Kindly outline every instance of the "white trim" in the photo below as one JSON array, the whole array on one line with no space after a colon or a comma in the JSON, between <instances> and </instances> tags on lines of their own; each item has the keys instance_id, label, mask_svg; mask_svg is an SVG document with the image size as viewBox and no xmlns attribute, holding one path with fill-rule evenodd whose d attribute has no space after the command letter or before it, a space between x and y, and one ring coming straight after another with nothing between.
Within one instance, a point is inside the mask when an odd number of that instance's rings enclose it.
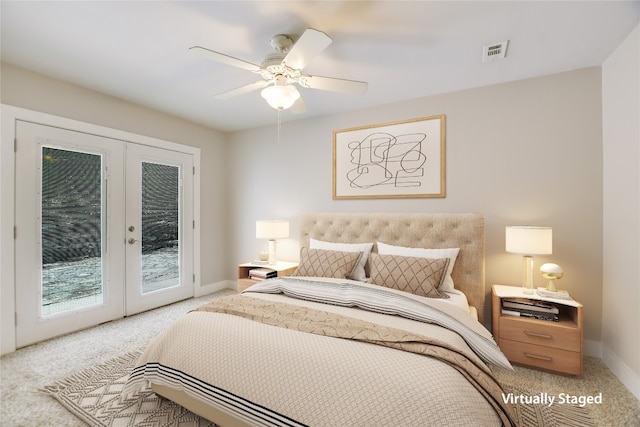
<instances>
[{"instance_id":1,"label":"white trim","mask_svg":"<svg viewBox=\"0 0 640 427\"><path fill-rule=\"evenodd\" d=\"M0 201L0 355L15 351L15 293L14 250L13 227L15 222L14 215L15 210L14 199L14 165L15 157L13 148L15 136L15 120L18 113L13 108L2 104L0 108Z\"/></svg>"},{"instance_id":2,"label":"white trim","mask_svg":"<svg viewBox=\"0 0 640 427\"><path fill-rule=\"evenodd\" d=\"M640 375L636 374L631 368L605 345L602 345L602 359L605 364L635 397L640 400Z\"/></svg>"},{"instance_id":3,"label":"white trim","mask_svg":"<svg viewBox=\"0 0 640 427\"><path fill-rule=\"evenodd\" d=\"M71 130L84 132L161 148L189 153L194 156L195 173L194 180L194 218L195 222L194 237L194 269L195 275L194 294L206 294L200 287L200 207L200 148L180 144L84 122L4 104L0 104L0 247L0 355L15 351L15 279L14 264L15 258L14 249L13 228L15 221L14 214L15 156L13 151L15 136L15 120L23 120Z\"/></svg>"},{"instance_id":4,"label":"white trim","mask_svg":"<svg viewBox=\"0 0 640 427\"><path fill-rule=\"evenodd\" d=\"M194 296L197 298L198 297L214 293L224 289L228 289L237 290L237 282L233 280L224 280L219 282L218 282L199 287L196 287Z\"/></svg>"},{"instance_id":5,"label":"white trim","mask_svg":"<svg viewBox=\"0 0 640 427\"><path fill-rule=\"evenodd\" d=\"M584 355L597 358L602 359L602 343L599 341L588 340L584 340L583 345L583 349Z\"/></svg>"},{"instance_id":6,"label":"white trim","mask_svg":"<svg viewBox=\"0 0 640 427\"><path fill-rule=\"evenodd\" d=\"M613 352L600 341L584 340L584 352L586 356L589 356L599 358L635 397L640 400L640 375L636 374L632 369Z\"/></svg>"}]
</instances>

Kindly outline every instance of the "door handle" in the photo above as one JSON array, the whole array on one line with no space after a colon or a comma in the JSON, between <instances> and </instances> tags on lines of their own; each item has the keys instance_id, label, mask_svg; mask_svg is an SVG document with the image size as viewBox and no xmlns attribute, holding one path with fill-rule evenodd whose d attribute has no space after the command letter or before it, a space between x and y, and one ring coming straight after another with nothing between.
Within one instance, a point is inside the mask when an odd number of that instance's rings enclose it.
<instances>
[{"instance_id":1,"label":"door handle","mask_svg":"<svg viewBox=\"0 0 640 427\"><path fill-rule=\"evenodd\" d=\"M128 243L132 245L136 242L137 242L137 240L133 238L129 238L128 241Z\"/></svg>"}]
</instances>

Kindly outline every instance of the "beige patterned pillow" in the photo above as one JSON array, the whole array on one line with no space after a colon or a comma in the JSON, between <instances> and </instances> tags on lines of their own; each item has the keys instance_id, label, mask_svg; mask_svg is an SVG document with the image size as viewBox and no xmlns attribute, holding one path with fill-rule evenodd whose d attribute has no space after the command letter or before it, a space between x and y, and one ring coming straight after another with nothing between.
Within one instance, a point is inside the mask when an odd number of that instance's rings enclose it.
<instances>
[{"instance_id":1,"label":"beige patterned pillow","mask_svg":"<svg viewBox=\"0 0 640 427\"><path fill-rule=\"evenodd\" d=\"M447 294L438 290L444 280L446 270L449 263L449 258L432 259L417 257L410 257L391 255L380 255L372 252L369 259L371 267L371 280L374 284L400 290L421 296L433 298L450 298Z\"/></svg>"},{"instance_id":2,"label":"beige patterned pillow","mask_svg":"<svg viewBox=\"0 0 640 427\"><path fill-rule=\"evenodd\" d=\"M300 253L300 262L298 267L292 276L324 277L333 278L348 278L356 267L363 252L348 252L314 249L302 247Z\"/></svg>"}]
</instances>

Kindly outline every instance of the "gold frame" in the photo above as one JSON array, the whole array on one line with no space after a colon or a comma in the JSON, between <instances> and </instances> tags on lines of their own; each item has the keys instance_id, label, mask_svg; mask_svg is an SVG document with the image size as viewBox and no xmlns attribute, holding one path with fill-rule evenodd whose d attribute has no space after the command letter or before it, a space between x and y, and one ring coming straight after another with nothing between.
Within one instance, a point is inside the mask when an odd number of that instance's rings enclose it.
<instances>
[{"instance_id":1,"label":"gold frame","mask_svg":"<svg viewBox=\"0 0 640 427\"><path fill-rule=\"evenodd\" d=\"M446 198L445 126L446 118L443 114L412 119L338 130L333 130L333 199L406 198ZM428 164L431 168L424 167L431 158ZM362 163L363 158L368 159Z\"/></svg>"}]
</instances>

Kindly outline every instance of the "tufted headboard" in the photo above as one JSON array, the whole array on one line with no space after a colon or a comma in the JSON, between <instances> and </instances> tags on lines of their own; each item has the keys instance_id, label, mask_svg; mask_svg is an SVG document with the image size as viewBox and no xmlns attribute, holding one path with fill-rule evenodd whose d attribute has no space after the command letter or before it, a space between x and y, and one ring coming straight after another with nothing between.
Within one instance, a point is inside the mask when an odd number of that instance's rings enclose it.
<instances>
[{"instance_id":1,"label":"tufted headboard","mask_svg":"<svg viewBox=\"0 0 640 427\"><path fill-rule=\"evenodd\" d=\"M470 305L476 307L480 323L484 318L485 289L484 285L485 275L485 233L484 218L479 214L468 213L456 214L434 213L309 213L302 217L300 223L300 245L308 248L310 238L332 242L347 243L381 242L399 246L429 248L460 248L452 273L455 288L465 293Z\"/></svg>"}]
</instances>

